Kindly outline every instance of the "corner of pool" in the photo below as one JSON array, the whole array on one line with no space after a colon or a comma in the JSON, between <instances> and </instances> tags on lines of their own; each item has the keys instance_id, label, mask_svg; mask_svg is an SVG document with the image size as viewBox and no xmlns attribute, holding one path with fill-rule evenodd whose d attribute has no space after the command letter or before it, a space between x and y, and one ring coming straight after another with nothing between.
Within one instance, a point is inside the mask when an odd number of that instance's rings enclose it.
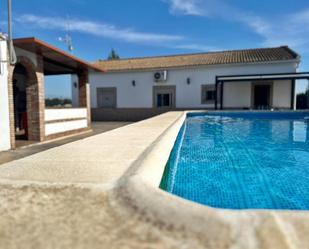
<instances>
[{"instance_id":1,"label":"corner of pool","mask_svg":"<svg viewBox=\"0 0 309 249\"><path fill-rule=\"evenodd\" d=\"M269 112L234 112L206 112L202 113L194 112L189 112L179 133L164 172L160 187L171 193L186 199L216 208L239 209L274 209L309 210L309 112L293 112L289 111Z\"/></svg>"}]
</instances>

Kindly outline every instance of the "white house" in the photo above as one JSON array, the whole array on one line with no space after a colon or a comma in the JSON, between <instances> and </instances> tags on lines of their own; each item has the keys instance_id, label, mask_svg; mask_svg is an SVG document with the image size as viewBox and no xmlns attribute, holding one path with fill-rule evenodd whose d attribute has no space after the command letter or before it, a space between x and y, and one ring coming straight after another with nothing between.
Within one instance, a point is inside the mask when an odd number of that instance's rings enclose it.
<instances>
[{"instance_id":1,"label":"white house","mask_svg":"<svg viewBox=\"0 0 309 249\"><path fill-rule=\"evenodd\" d=\"M108 61L99 61L94 63L106 72L93 72L89 74L92 114L92 120L138 120L170 110L185 109L295 109L295 80L309 76L307 75L296 73L301 57L287 46L282 47L229 51L194 54L139 58L124 59ZM72 88L74 102L74 96L78 96L76 88ZM76 84L74 77L72 83Z\"/></svg>"},{"instance_id":2,"label":"white house","mask_svg":"<svg viewBox=\"0 0 309 249\"><path fill-rule=\"evenodd\" d=\"M186 109L295 109L295 80L300 79L309 79L309 73L296 73L301 58L288 47L269 48L168 56L125 59L109 61L99 61L94 64L89 64L42 41L35 38L23 38L14 40L17 59L17 63L13 65L8 63L7 52L7 42L4 36L0 36L0 136L0 151L18 147L26 144L43 141L87 131L91 128L90 111L94 120L139 120L171 110ZM68 74L72 75L73 109L51 109L45 107L44 77L50 75L61 75Z\"/></svg>"}]
</instances>

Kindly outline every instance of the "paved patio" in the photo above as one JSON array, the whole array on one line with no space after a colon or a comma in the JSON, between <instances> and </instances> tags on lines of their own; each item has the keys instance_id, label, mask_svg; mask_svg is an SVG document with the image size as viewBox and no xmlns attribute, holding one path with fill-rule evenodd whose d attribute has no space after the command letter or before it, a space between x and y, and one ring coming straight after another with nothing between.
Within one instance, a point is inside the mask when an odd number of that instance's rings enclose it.
<instances>
[{"instance_id":1,"label":"paved patio","mask_svg":"<svg viewBox=\"0 0 309 249\"><path fill-rule=\"evenodd\" d=\"M131 122L92 122L92 131L78 135L60 139L55 140L47 143L35 144L13 150L2 152L0 152L0 165L5 163L26 157L46 150L66 144L79 140L102 133L118 128L128 125Z\"/></svg>"},{"instance_id":2,"label":"paved patio","mask_svg":"<svg viewBox=\"0 0 309 249\"><path fill-rule=\"evenodd\" d=\"M159 119L155 118L140 122L107 132L79 139L73 142L61 146L55 147L27 157L1 165L0 170L0 179L8 179L12 180L66 183L112 183L118 180L155 140L169 127L174 120L182 116L182 112L176 112L163 115ZM159 177L161 180L163 169ZM169 154L168 151L166 162Z\"/></svg>"}]
</instances>

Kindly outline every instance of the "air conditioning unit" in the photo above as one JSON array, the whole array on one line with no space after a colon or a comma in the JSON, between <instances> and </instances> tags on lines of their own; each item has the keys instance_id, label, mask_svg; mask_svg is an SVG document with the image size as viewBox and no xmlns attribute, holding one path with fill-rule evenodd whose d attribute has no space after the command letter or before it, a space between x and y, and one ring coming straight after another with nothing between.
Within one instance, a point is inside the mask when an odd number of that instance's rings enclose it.
<instances>
[{"instance_id":1,"label":"air conditioning unit","mask_svg":"<svg viewBox=\"0 0 309 249\"><path fill-rule=\"evenodd\" d=\"M154 73L154 78L155 82L163 82L167 80L167 71L165 70L163 71L158 71Z\"/></svg>"}]
</instances>

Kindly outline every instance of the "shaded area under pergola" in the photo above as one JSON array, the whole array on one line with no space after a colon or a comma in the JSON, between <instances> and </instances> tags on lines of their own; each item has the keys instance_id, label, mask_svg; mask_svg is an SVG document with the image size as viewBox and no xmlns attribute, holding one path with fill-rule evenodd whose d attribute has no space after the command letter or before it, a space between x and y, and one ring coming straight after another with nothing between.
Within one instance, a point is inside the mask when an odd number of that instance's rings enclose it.
<instances>
[{"instance_id":1,"label":"shaded area under pergola","mask_svg":"<svg viewBox=\"0 0 309 249\"><path fill-rule=\"evenodd\" d=\"M291 99L291 108L292 110L294 105L295 85L295 81L305 79L309 80L309 72L299 72L295 73L289 73L267 74L263 74L241 75L230 75L216 76L215 91L215 109L218 110L218 103L220 99L220 109L223 110L224 106L223 107L224 87L224 83L228 83L246 81L255 82L271 80L291 80L292 84ZM220 92L219 90L220 87Z\"/></svg>"}]
</instances>

